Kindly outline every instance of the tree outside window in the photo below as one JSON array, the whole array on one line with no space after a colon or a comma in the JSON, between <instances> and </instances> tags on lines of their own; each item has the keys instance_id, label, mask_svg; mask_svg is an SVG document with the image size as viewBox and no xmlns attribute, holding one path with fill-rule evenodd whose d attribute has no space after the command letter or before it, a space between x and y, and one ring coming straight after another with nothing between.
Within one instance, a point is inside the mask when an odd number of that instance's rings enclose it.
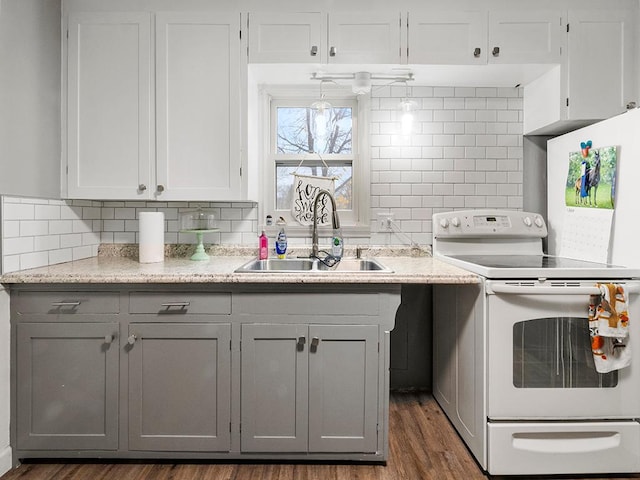
<instances>
[{"instance_id":1,"label":"tree outside window","mask_svg":"<svg viewBox=\"0 0 640 480\"><path fill-rule=\"evenodd\" d=\"M304 175L335 177L335 199L339 209L348 210L353 209L353 129L354 107L350 105L334 105L324 136L314 135L312 110L308 106L292 105L280 105L274 101L275 135L274 147L276 176L276 210L289 210L291 205L294 172Z\"/></svg>"}]
</instances>

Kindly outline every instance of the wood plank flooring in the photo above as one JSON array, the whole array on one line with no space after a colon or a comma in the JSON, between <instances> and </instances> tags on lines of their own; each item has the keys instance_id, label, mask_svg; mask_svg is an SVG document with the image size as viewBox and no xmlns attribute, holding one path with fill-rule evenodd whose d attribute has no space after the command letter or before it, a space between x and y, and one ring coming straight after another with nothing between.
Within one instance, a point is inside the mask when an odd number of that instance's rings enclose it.
<instances>
[{"instance_id":1,"label":"wood plank flooring","mask_svg":"<svg viewBox=\"0 0 640 480\"><path fill-rule=\"evenodd\" d=\"M391 395L390 418L390 457L386 465L349 463L345 464L246 463L234 464L198 462L194 463L179 462L144 463L140 462L76 463L27 463L5 474L0 480L330 480L471 480L487 478L478 466L432 397L426 393L395 393ZM633 476L605 477L623 479L640 479L639 475ZM605 478L592 476L590 480ZM563 479L576 478L564 476Z\"/></svg>"}]
</instances>

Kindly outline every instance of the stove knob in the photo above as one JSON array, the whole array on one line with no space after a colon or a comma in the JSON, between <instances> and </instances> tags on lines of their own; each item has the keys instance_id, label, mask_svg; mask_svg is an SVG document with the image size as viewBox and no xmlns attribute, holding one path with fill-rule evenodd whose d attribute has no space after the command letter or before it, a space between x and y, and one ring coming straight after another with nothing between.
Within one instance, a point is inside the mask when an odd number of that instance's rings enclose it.
<instances>
[{"instance_id":1,"label":"stove knob","mask_svg":"<svg viewBox=\"0 0 640 480\"><path fill-rule=\"evenodd\" d=\"M459 227L460 225L460 221L458 217L453 217L451 221L452 226L455 227Z\"/></svg>"},{"instance_id":2,"label":"stove knob","mask_svg":"<svg viewBox=\"0 0 640 480\"><path fill-rule=\"evenodd\" d=\"M535 225L540 228L542 228L544 224L544 223L541 217L537 216L534 221Z\"/></svg>"},{"instance_id":3,"label":"stove knob","mask_svg":"<svg viewBox=\"0 0 640 480\"><path fill-rule=\"evenodd\" d=\"M449 223L447 219L446 218L442 218L440 221L440 225L441 227L446 229L449 225Z\"/></svg>"},{"instance_id":4,"label":"stove knob","mask_svg":"<svg viewBox=\"0 0 640 480\"><path fill-rule=\"evenodd\" d=\"M532 225L532 221L530 217L524 217L523 220L524 224L528 227L531 227Z\"/></svg>"}]
</instances>

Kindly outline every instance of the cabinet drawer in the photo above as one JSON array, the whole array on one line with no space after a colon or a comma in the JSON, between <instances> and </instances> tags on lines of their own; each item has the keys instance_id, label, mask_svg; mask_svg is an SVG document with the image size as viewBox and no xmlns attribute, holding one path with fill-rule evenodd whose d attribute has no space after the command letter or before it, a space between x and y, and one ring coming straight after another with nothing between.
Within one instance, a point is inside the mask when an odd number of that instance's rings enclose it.
<instances>
[{"instance_id":1,"label":"cabinet drawer","mask_svg":"<svg viewBox=\"0 0 640 480\"><path fill-rule=\"evenodd\" d=\"M163 292L159 293L141 292L131 292L129 298L129 313L138 314L172 315L187 314L220 315L229 315L231 312L231 293L204 293L182 292Z\"/></svg>"},{"instance_id":2,"label":"cabinet drawer","mask_svg":"<svg viewBox=\"0 0 640 480\"><path fill-rule=\"evenodd\" d=\"M74 314L78 315L85 314L117 314L120 310L119 294L115 292L37 291L23 292L19 291L12 293L11 298L12 309L19 314L42 314L63 315Z\"/></svg>"},{"instance_id":3,"label":"cabinet drawer","mask_svg":"<svg viewBox=\"0 0 640 480\"><path fill-rule=\"evenodd\" d=\"M246 293L234 297L234 309L235 313L247 314L328 315L337 315L346 316L350 315L367 316L376 316L380 314L379 297L378 293L260 293L256 294Z\"/></svg>"}]
</instances>

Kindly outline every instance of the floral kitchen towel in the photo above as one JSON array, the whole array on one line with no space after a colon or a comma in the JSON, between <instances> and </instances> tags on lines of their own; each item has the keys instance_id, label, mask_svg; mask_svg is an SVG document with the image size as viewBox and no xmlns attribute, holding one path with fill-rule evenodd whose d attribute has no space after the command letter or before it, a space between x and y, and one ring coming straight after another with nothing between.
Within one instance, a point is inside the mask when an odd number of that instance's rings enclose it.
<instances>
[{"instance_id":1,"label":"floral kitchen towel","mask_svg":"<svg viewBox=\"0 0 640 480\"><path fill-rule=\"evenodd\" d=\"M631 359L631 351L628 342L629 323L628 310L624 288L621 284L596 284L600 291L600 295L592 296L589 311L589 326L593 356L596 369L599 373L607 373L630 365Z\"/></svg>"}]
</instances>

